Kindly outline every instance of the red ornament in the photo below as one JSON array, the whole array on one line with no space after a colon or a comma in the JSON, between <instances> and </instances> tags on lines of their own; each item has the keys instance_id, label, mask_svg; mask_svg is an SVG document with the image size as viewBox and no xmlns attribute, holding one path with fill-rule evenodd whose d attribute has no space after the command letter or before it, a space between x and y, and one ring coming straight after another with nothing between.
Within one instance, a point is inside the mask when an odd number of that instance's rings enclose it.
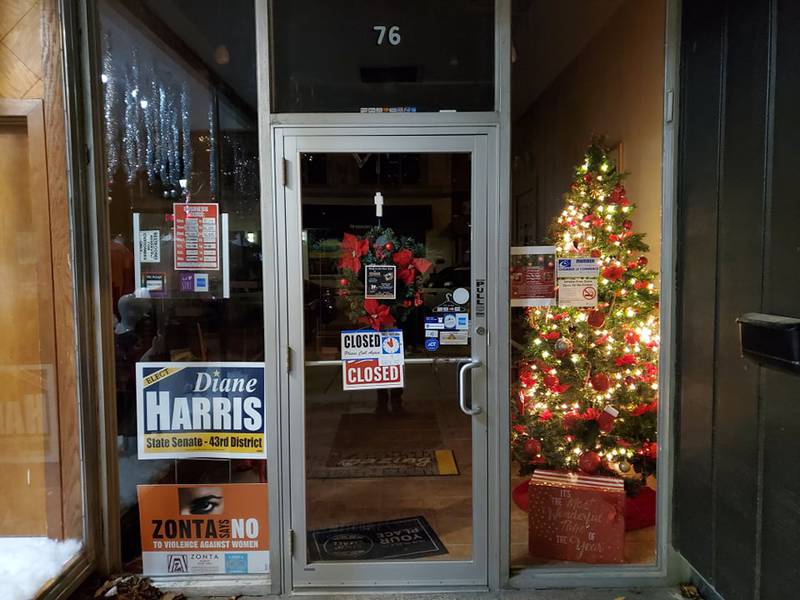
<instances>
[{"instance_id":1,"label":"red ornament","mask_svg":"<svg viewBox=\"0 0 800 600\"><path fill-rule=\"evenodd\" d=\"M345 278L341 278L343 279L340 279L339 284L341 287L345 287L348 286L349 281Z\"/></svg>"},{"instance_id":2,"label":"red ornament","mask_svg":"<svg viewBox=\"0 0 800 600\"><path fill-rule=\"evenodd\" d=\"M595 451L585 451L580 456L578 461L580 469L586 473L591 474L595 473L601 465L602 459Z\"/></svg>"},{"instance_id":3,"label":"red ornament","mask_svg":"<svg viewBox=\"0 0 800 600\"><path fill-rule=\"evenodd\" d=\"M625 194L626 194L625 189L621 185L617 184L613 190L610 198L609 202L613 204L623 204L623 202L627 200Z\"/></svg>"},{"instance_id":4,"label":"red ornament","mask_svg":"<svg viewBox=\"0 0 800 600\"><path fill-rule=\"evenodd\" d=\"M525 452L533 457L535 457L540 454L541 454L542 448L541 442L538 439L532 438L525 442L524 447Z\"/></svg>"},{"instance_id":5,"label":"red ornament","mask_svg":"<svg viewBox=\"0 0 800 600\"><path fill-rule=\"evenodd\" d=\"M592 177L591 173L586 173L588 174L585 174L583 179L586 184L591 183L592 179Z\"/></svg>"},{"instance_id":6,"label":"red ornament","mask_svg":"<svg viewBox=\"0 0 800 600\"><path fill-rule=\"evenodd\" d=\"M610 386L610 380L605 373L597 373L592 376L590 381L593 389L598 392L604 392L608 390Z\"/></svg>"},{"instance_id":7,"label":"red ornament","mask_svg":"<svg viewBox=\"0 0 800 600\"><path fill-rule=\"evenodd\" d=\"M633 226L633 224L631 220L627 219L623 221L623 228L627 230L631 230Z\"/></svg>"},{"instance_id":8,"label":"red ornament","mask_svg":"<svg viewBox=\"0 0 800 600\"><path fill-rule=\"evenodd\" d=\"M604 224L604 222L602 218L598 217L594 217L591 222L591 226L595 228L601 228Z\"/></svg>"},{"instance_id":9,"label":"red ornament","mask_svg":"<svg viewBox=\"0 0 800 600\"><path fill-rule=\"evenodd\" d=\"M658 450L657 443L653 442L646 442L642 445L642 449L641 451L643 455L653 460L657 459Z\"/></svg>"},{"instance_id":10,"label":"red ornament","mask_svg":"<svg viewBox=\"0 0 800 600\"><path fill-rule=\"evenodd\" d=\"M595 249L591 251L590 255L594 258L598 258L602 255L601 254L600 250Z\"/></svg>"},{"instance_id":11,"label":"red ornament","mask_svg":"<svg viewBox=\"0 0 800 600\"><path fill-rule=\"evenodd\" d=\"M648 261L647 257L643 256L640 256L638 260L638 262L639 266L643 267L647 265L648 263Z\"/></svg>"},{"instance_id":12,"label":"red ornament","mask_svg":"<svg viewBox=\"0 0 800 600\"><path fill-rule=\"evenodd\" d=\"M626 376L624 380L626 386L631 387L635 385L636 383L636 379L632 376Z\"/></svg>"},{"instance_id":13,"label":"red ornament","mask_svg":"<svg viewBox=\"0 0 800 600\"><path fill-rule=\"evenodd\" d=\"M606 317L604 312L597 310L593 310L589 313L587 321L589 325L594 328L599 328L603 326L605 322Z\"/></svg>"},{"instance_id":14,"label":"red ornament","mask_svg":"<svg viewBox=\"0 0 800 600\"><path fill-rule=\"evenodd\" d=\"M580 414L573 410L564 414L562 421L565 431L573 431L575 427L581 420Z\"/></svg>"},{"instance_id":15,"label":"red ornament","mask_svg":"<svg viewBox=\"0 0 800 600\"><path fill-rule=\"evenodd\" d=\"M384 246L385 250L389 252L393 252L394 250L394 244L391 242L387 242Z\"/></svg>"}]
</instances>

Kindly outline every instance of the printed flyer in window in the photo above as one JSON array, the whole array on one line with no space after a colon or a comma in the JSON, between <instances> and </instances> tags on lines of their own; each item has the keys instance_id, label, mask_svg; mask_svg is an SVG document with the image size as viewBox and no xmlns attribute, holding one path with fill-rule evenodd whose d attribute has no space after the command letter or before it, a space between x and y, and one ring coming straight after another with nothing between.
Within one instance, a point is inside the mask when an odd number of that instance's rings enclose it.
<instances>
[{"instance_id":1,"label":"printed flyer in window","mask_svg":"<svg viewBox=\"0 0 800 600\"><path fill-rule=\"evenodd\" d=\"M206 574L241 574L269 572L268 485L264 483L245 483L241 484L165 485L137 485L140 516L140 530L144 575Z\"/></svg>"},{"instance_id":2,"label":"printed flyer in window","mask_svg":"<svg viewBox=\"0 0 800 600\"><path fill-rule=\"evenodd\" d=\"M263 363L233 362L210 363L176 362L165 363L145 362L136 365L138 448L138 459L199 458L225 458L258 459L266 458L266 424Z\"/></svg>"}]
</instances>

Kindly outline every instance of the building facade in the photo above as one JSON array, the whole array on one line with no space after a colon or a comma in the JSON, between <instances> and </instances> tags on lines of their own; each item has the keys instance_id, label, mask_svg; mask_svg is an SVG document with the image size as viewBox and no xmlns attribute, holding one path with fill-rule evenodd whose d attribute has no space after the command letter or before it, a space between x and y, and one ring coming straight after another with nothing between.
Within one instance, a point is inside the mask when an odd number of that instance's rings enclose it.
<instances>
[{"instance_id":1,"label":"building facade","mask_svg":"<svg viewBox=\"0 0 800 600\"><path fill-rule=\"evenodd\" d=\"M0 554L8 564L8 598L67 597L91 571L142 574L164 588L203 594L437 590L453 592L556 587L660 587L691 579L724 598L783 598L797 584L796 553L781 540L797 526L793 408L798 328L793 257L797 244L791 176L796 14L790 2L675 2L671 0L390 2L46 0L4 3L0 26L0 176L5 185L2 264L8 285L2 367L9 385L0 410L7 506L0 510Z\"/></svg>"}]
</instances>

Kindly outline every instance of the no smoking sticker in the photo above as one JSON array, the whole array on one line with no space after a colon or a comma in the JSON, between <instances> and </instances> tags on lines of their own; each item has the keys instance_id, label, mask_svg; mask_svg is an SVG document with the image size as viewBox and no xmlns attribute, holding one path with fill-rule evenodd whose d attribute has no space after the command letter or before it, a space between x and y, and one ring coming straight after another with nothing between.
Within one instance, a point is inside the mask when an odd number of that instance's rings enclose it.
<instances>
[{"instance_id":1,"label":"no smoking sticker","mask_svg":"<svg viewBox=\"0 0 800 600\"><path fill-rule=\"evenodd\" d=\"M593 278L564 278L558 280L558 307L573 307L584 308L597 306L597 280Z\"/></svg>"}]
</instances>

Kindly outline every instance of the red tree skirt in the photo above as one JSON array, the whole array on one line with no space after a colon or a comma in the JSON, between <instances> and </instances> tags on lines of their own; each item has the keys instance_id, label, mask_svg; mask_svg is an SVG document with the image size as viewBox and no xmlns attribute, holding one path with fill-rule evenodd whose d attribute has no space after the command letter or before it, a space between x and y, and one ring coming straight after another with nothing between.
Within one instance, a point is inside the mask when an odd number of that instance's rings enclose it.
<instances>
[{"instance_id":1,"label":"red tree skirt","mask_svg":"<svg viewBox=\"0 0 800 600\"><path fill-rule=\"evenodd\" d=\"M642 487L636 497L626 497L625 508L625 518L626 532L656 525L655 524L656 502L656 492L648 487ZM512 495L514 502L519 508L527 513L529 508L529 495L528 491L529 481L525 480L512 490Z\"/></svg>"}]
</instances>

